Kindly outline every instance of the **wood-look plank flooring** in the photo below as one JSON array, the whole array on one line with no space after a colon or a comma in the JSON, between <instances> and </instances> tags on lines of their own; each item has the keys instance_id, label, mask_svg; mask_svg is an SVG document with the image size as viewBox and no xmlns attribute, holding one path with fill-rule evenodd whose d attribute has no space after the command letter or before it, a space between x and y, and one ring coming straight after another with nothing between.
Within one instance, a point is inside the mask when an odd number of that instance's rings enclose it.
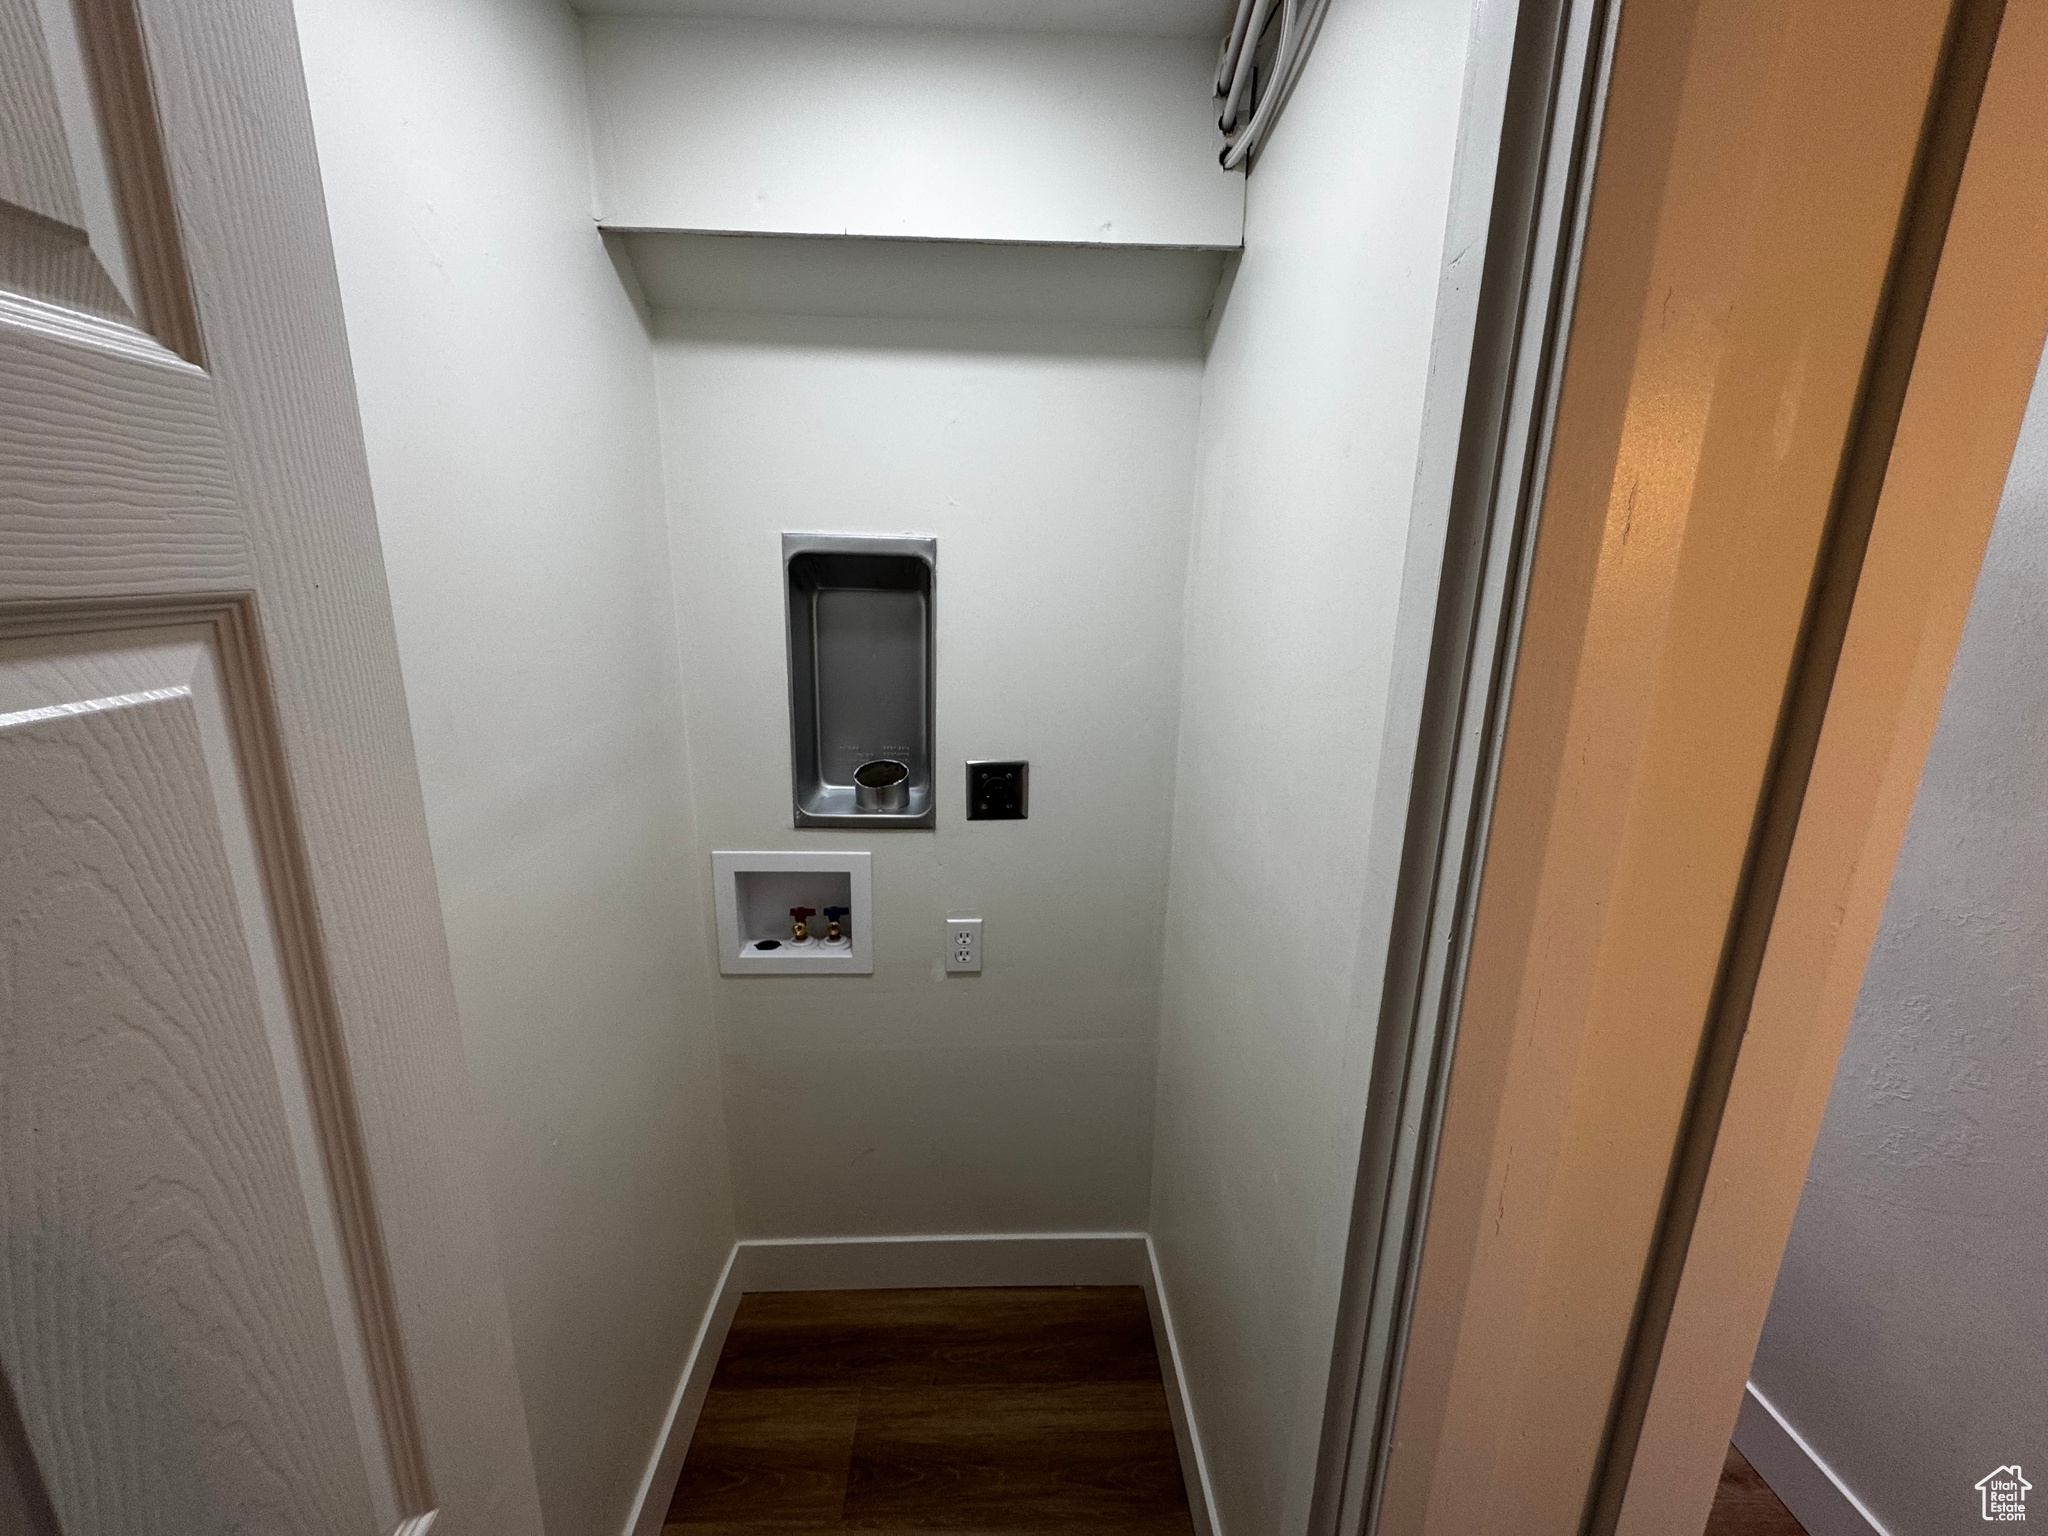
<instances>
[{"instance_id":1,"label":"wood-look plank flooring","mask_svg":"<svg viewBox=\"0 0 2048 1536\"><path fill-rule=\"evenodd\" d=\"M1143 1292L1135 1286L774 1293L745 1295L723 1349L663 1528L665 1536L747 1536L751 1533L850 1532L945 1536L1190 1536L1193 1529Z\"/></svg>"},{"instance_id":2,"label":"wood-look plank flooring","mask_svg":"<svg viewBox=\"0 0 2048 1536\"><path fill-rule=\"evenodd\" d=\"M1729 1447L1709 1520L1703 1536L1808 1536L1804 1528L1734 1445Z\"/></svg>"}]
</instances>

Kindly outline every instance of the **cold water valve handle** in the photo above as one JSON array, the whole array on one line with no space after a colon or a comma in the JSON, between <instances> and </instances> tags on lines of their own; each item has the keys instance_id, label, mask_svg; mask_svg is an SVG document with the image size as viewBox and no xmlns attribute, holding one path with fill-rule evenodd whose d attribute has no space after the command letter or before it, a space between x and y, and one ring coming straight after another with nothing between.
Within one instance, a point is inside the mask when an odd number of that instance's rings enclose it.
<instances>
[{"instance_id":1,"label":"cold water valve handle","mask_svg":"<svg viewBox=\"0 0 2048 1536\"><path fill-rule=\"evenodd\" d=\"M825 937L828 942L839 942L842 938L842 920L849 912L850 908L835 906L828 906L821 911L827 919L828 924Z\"/></svg>"},{"instance_id":2,"label":"cold water valve handle","mask_svg":"<svg viewBox=\"0 0 2048 1536\"><path fill-rule=\"evenodd\" d=\"M807 936L806 919L816 914L816 909L805 907L797 907L789 910L792 921L792 938L797 941L803 941Z\"/></svg>"}]
</instances>

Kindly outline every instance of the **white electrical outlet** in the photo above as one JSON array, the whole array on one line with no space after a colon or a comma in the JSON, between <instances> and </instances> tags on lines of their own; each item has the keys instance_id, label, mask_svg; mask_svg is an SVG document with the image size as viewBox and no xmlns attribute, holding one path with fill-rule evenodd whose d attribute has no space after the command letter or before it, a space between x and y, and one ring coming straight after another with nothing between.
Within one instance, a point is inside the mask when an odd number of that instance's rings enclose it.
<instances>
[{"instance_id":1,"label":"white electrical outlet","mask_svg":"<svg viewBox=\"0 0 2048 1536\"><path fill-rule=\"evenodd\" d=\"M979 973L982 969L982 918L948 918L946 925L946 971L950 973Z\"/></svg>"}]
</instances>

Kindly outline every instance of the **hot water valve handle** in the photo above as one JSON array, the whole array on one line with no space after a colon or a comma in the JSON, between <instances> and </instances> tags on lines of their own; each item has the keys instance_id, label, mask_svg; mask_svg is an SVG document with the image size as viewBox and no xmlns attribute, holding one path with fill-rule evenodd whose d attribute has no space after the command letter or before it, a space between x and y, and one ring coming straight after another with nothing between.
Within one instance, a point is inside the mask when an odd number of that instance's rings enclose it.
<instances>
[{"instance_id":1,"label":"hot water valve handle","mask_svg":"<svg viewBox=\"0 0 2048 1536\"><path fill-rule=\"evenodd\" d=\"M816 909L805 907L797 907L789 910L792 921L792 936L795 941L803 941L807 936L806 919L816 914Z\"/></svg>"}]
</instances>

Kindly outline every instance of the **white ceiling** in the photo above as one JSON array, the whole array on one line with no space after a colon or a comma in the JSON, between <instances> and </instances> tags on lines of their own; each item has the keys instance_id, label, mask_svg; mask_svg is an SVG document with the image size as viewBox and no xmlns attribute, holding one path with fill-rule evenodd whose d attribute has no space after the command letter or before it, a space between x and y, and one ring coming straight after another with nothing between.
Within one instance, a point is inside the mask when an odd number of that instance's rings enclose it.
<instances>
[{"instance_id":1,"label":"white ceiling","mask_svg":"<svg viewBox=\"0 0 2048 1536\"><path fill-rule=\"evenodd\" d=\"M861 23L1181 37L1221 37L1235 11L1234 0L569 0L573 8L585 14L739 18L771 21Z\"/></svg>"}]
</instances>

